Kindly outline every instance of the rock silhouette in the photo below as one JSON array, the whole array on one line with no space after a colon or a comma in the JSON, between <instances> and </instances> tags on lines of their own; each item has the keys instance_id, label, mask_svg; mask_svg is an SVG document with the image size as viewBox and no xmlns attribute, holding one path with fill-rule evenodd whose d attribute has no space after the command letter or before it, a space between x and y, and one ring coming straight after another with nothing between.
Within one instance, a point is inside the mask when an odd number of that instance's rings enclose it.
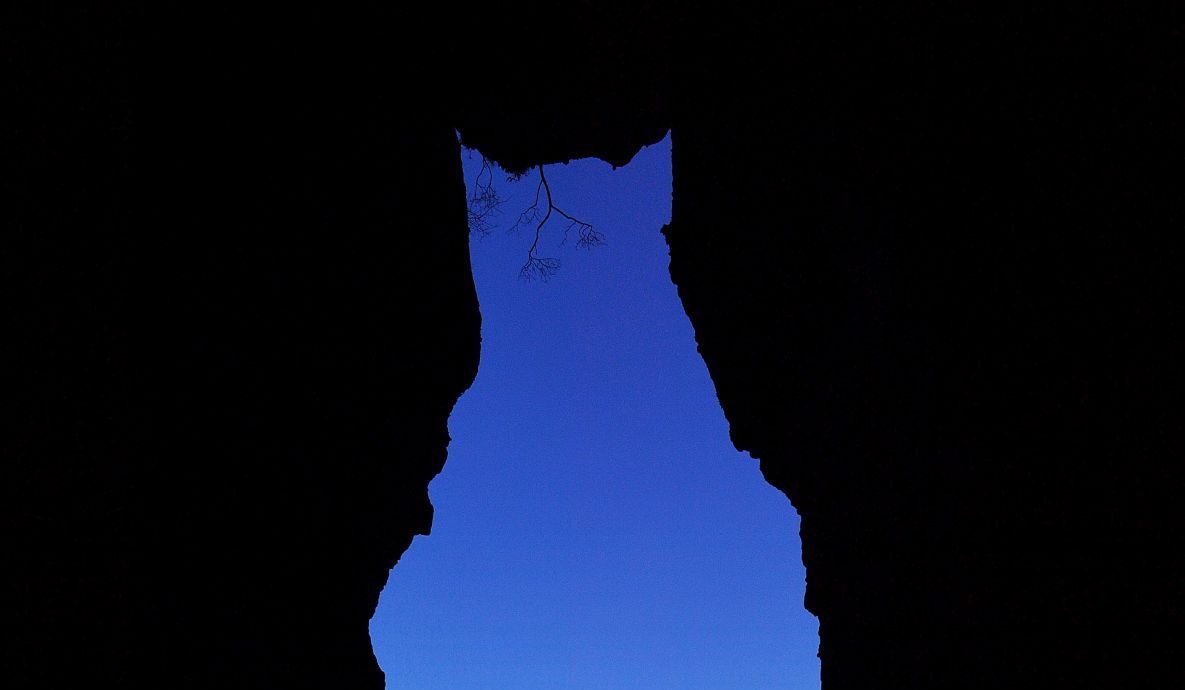
<instances>
[{"instance_id":1,"label":"rock silhouette","mask_svg":"<svg viewBox=\"0 0 1185 690\"><path fill-rule=\"evenodd\" d=\"M808 608L820 617L823 688L1180 686L1181 498L1179 389L1183 56L1180 12L1100 4L1063 11L990 5L814 3L776 8L744 2L703 9L648 2L530 3L465 11L292 5L281 10L145 9L126 2L79 10L17 2L1 23L11 102L4 113L4 389L11 406L3 446L14 635L7 687L381 688L366 628L388 570L432 518L425 487L446 459L448 411L476 373L480 317L469 271L465 203L456 135L511 170L591 155L618 165L671 129L675 160L670 266L738 447L760 457L764 473L801 511Z\"/></svg>"}]
</instances>

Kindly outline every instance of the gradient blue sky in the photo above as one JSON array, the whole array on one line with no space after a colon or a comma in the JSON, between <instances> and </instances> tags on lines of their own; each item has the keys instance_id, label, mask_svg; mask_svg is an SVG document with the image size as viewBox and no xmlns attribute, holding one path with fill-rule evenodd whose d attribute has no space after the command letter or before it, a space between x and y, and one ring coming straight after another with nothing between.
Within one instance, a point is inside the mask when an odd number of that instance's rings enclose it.
<instances>
[{"instance_id":1,"label":"gradient blue sky","mask_svg":"<svg viewBox=\"0 0 1185 690\"><path fill-rule=\"evenodd\" d=\"M669 137L617 171L597 160L546 168L557 205L597 226L608 245L588 251L559 245L562 223L545 230L541 254L561 259L561 270L549 282L524 282L518 277L533 231L505 232L534 196L536 174L512 184L496 177L505 210L491 236L472 238L471 251L483 318L481 363L476 382L459 402L448 424L453 438L446 467L429 488L436 511L433 533L416 540L392 573L370 627L375 651L390 688L405 690L803 690L819 688L817 620L802 608L804 585L796 514L786 497L765 483L754 460L732 448L715 392L667 270L668 253L659 229L669 220L671 189ZM477 154L464 159L468 183L481 165Z\"/></svg>"}]
</instances>

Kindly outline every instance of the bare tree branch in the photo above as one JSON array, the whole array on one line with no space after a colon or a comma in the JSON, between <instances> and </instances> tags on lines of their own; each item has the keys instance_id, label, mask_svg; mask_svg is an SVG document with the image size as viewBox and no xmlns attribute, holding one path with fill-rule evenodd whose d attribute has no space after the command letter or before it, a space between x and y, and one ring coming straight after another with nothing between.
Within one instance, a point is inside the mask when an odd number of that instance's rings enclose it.
<instances>
[{"instance_id":1,"label":"bare tree branch","mask_svg":"<svg viewBox=\"0 0 1185 690\"><path fill-rule=\"evenodd\" d=\"M537 166L540 178L536 191L535 201L521 214L516 226L521 224L535 223L535 234L528 252L527 260L520 271L520 277L529 280L536 278L546 281L558 270L560 264L559 259L540 257L537 252L543 228L554 212L568 221L561 244L566 243L572 230L576 230L578 238L576 243L578 248L588 249L605 243L603 235L594 229L592 225L569 214L555 205L550 186L546 178L543 165ZM539 204L541 190L546 196L546 210L541 213Z\"/></svg>"},{"instance_id":2,"label":"bare tree branch","mask_svg":"<svg viewBox=\"0 0 1185 690\"><path fill-rule=\"evenodd\" d=\"M484 237L489 235L493 226L493 217L500 214L502 201L493 185L493 168L489 160L483 155L481 168L475 177L472 191L468 200L468 217L470 230Z\"/></svg>"},{"instance_id":3,"label":"bare tree branch","mask_svg":"<svg viewBox=\"0 0 1185 690\"><path fill-rule=\"evenodd\" d=\"M577 249L586 249L605 244L604 236L589 223L571 215L556 205L543 165L538 165L539 180L537 184L533 202L521 212L509 231L513 232L522 226L534 226L534 235L527 254L527 258L520 271L520 277L525 280L548 280L560 269L559 258L539 256L539 246L544 228L555 213L566 221L560 245L565 245L574 231ZM468 218L471 231L485 237L493 231L494 217L501 214L502 200L494 186L494 164L483 155L481 167L475 177L468 199ZM516 181L521 175L508 177L508 181Z\"/></svg>"}]
</instances>

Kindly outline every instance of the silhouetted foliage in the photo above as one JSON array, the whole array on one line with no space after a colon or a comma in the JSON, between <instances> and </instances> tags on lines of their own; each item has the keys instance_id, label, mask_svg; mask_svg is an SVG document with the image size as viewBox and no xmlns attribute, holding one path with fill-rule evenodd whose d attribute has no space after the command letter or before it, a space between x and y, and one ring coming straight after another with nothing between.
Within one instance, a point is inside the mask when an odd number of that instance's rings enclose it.
<instances>
[{"instance_id":1,"label":"silhouetted foliage","mask_svg":"<svg viewBox=\"0 0 1185 690\"><path fill-rule=\"evenodd\" d=\"M483 156L481 168L475 177L473 186L468 201L468 214L469 226L472 232L476 232L484 237L491 233L493 226L493 217L500 214L500 209L502 202L493 184L493 164Z\"/></svg>"},{"instance_id":2,"label":"silhouetted foliage","mask_svg":"<svg viewBox=\"0 0 1185 690\"><path fill-rule=\"evenodd\" d=\"M574 232L576 237L575 243L577 248L586 249L605 244L605 238L592 224L570 214L556 205L543 165L537 165L539 178L532 203L521 212L509 231L513 232L522 226L534 226L534 235L527 253L527 258L520 270L520 277L525 280L548 280L560 269L559 258L540 256L539 244L545 227L555 214L566 220L560 245L565 245ZM494 164L483 156L481 167L475 177L468 201L468 213L470 229L484 237L490 234L494 226L493 218L500 214L504 202L494 186ZM522 176L507 176L507 182L518 181Z\"/></svg>"}]
</instances>

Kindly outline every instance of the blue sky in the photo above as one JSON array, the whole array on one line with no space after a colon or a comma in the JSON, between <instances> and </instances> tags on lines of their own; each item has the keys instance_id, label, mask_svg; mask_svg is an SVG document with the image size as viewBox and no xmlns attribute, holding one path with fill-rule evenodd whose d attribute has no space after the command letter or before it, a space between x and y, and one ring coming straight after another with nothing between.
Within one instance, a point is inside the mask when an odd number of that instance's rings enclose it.
<instances>
[{"instance_id":1,"label":"blue sky","mask_svg":"<svg viewBox=\"0 0 1185 690\"><path fill-rule=\"evenodd\" d=\"M546 283L518 278L533 230L505 231L534 197L537 173L512 184L496 176L504 210L490 236L472 238L471 251L483 319L481 364L475 384L460 400L448 424L453 438L446 467L429 488L436 511L432 535L418 537L392 573L370 627L376 655L387 676L388 688L404 690L745 690L818 688L817 620L802 608L804 585L796 514L786 497L765 483L754 460L732 448L715 392L668 274L668 254L660 229L669 220L671 188L669 137L619 170L590 159L545 168L557 205L603 232L607 245L586 251L559 244L564 224L545 227L541 255L561 259L560 271ZM470 185L481 163L476 153L463 161Z\"/></svg>"}]
</instances>

